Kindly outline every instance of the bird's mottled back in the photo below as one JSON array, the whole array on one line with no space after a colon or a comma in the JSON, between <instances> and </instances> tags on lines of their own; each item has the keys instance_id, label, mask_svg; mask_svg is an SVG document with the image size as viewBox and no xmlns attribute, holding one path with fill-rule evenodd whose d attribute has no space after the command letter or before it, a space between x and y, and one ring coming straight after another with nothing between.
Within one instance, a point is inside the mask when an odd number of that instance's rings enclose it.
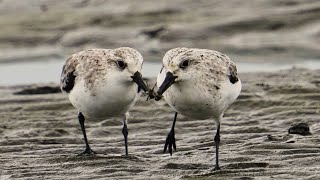
<instances>
[{"instance_id":1,"label":"bird's mottled back","mask_svg":"<svg viewBox=\"0 0 320 180\"><path fill-rule=\"evenodd\" d=\"M175 74L185 74L178 77L185 78L184 80L188 80L188 78L196 79L191 76L197 76L198 83L203 83L208 84L207 80L209 79L212 83L212 88L220 89L220 81L224 81L226 78L230 78L230 82L234 83L238 81L237 74L237 69L235 64L231 61L229 57L219 52L212 50L205 49L185 48L176 48L171 50L166 53L163 59L163 64L166 68L171 70ZM188 67L183 68L183 64L187 59Z\"/></svg>"},{"instance_id":2,"label":"bird's mottled back","mask_svg":"<svg viewBox=\"0 0 320 180\"><path fill-rule=\"evenodd\" d=\"M140 53L135 50L131 48L125 47L114 49L92 49L81 51L70 56L67 60L63 68L61 76L61 90L64 92L70 92L75 84L79 79L83 79L88 87L93 86L97 79L101 80L107 75L108 71L106 69L110 71L117 71L119 70L117 62L119 60L123 60L126 67L129 63L132 66L139 66L141 70L141 68L143 59Z\"/></svg>"}]
</instances>

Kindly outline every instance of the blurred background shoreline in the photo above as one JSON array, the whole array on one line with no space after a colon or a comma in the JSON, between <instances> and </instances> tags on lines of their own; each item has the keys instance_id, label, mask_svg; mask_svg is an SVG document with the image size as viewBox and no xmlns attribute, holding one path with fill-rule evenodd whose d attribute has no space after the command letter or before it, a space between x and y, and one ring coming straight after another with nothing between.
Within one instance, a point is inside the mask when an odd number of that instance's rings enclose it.
<instances>
[{"instance_id":1,"label":"blurred background shoreline","mask_svg":"<svg viewBox=\"0 0 320 180\"><path fill-rule=\"evenodd\" d=\"M27 68L33 72L37 71L40 62L47 62L54 66L46 68L48 73L54 68L64 62L67 56L84 49L93 48L114 48L122 46L127 46L135 48L143 55L149 76L149 64L160 63L163 56L167 50L177 47L193 47L217 50L231 57L240 67L239 72L252 72L263 71L263 66L267 72L296 66L316 69L320 67L320 2L316 0L268 0L250 1L234 0L226 1L218 0L214 1L170 0L159 1L139 0L128 1L122 0L115 1L107 0L72 0L68 1L50 0L30 0L26 1L12 0L1 0L0 5L0 67L3 71L1 76L10 76L3 73L6 69L11 72L10 67L17 70ZM13 80L22 78L11 73L12 84L22 82ZM3 80L0 85L6 85L8 81ZM60 69L53 72L59 72L56 77L59 78ZM16 63L16 68L10 63ZM43 82L35 80L34 83ZM48 76L48 82L52 81Z\"/></svg>"},{"instance_id":2,"label":"blurred background shoreline","mask_svg":"<svg viewBox=\"0 0 320 180\"><path fill-rule=\"evenodd\" d=\"M60 79L60 75L62 67L66 61L63 59L56 59L52 58L52 59L32 61L25 61L9 63L0 63L0 77L5 77L0 80L0 86L24 85L33 84L44 84L49 83L58 84ZM254 73L263 72L274 72L287 69L295 68L320 69L320 60L304 60L302 61L282 61L277 63L273 62L237 62L238 73L246 73L250 72ZM161 62L145 61L142 70L143 77L148 79L156 77L162 65Z\"/></svg>"}]
</instances>

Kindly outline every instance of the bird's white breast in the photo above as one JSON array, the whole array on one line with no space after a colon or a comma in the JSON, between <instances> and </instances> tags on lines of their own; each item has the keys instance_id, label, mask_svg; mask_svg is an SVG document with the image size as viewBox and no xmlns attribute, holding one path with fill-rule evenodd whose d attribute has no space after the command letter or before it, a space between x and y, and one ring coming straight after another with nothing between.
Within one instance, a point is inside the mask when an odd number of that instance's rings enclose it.
<instances>
[{"instance_id":1,"label":"bird's white breast","mask_svg":"<svg viewBox=\"0 0 320 180\"><path fill-rule=\"evenodd\" d=\"M235 100L239 96L241 89L241 83L240 79L237 83L233 84L228 79L220 84L220 89L214 92L208 91L208 87L213 85L207 80L208 84L201 84L197 83L197 80L191 81L177 82L170 86L167 90L163 95L168 104L176 111L181 114L195 119L204 119L213 118L217 119ZM160 86L164 80L166 73L164 69L158 76L157 81L157 85Z\"/></svg>"},{"instance_id":2,"label":"bird's white breast","mask_svg":"<svg viewBox=\"0 0 320 180\"><path fill-rule=\"evenodd\" d=\"M97 82L90 88L87 87L84 80L79 80L69 95L69 98L72 104L81 112L87 116L95 118L105 118L122 115L134 104L137 93L137 86L135 83L128 81L127 82L119 76L110 76L110 75L103 80L100 80Z\"/></svg>"}]
</instances>

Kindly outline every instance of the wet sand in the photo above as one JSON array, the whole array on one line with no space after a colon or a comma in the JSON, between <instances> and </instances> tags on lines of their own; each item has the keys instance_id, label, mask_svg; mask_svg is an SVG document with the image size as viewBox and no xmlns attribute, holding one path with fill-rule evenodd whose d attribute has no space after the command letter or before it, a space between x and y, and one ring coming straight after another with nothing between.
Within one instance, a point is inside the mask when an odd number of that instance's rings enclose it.
<instances>
[{"instance_id":1,"label":"wet sand","mask_svg":"<svg viewBox=\"0 0 320 180\"><path fill-rule=\"evenodd\" d=\"M193 120L179 115L176 126L177 151L172 155L162 153L164 142L173 118L173 112L165 102L145 101L146 96L142 96L135 106L131 110L131 118L128 125L129 131L129 157L124 156L123 137L121 133L122 124L119 119L111 119L98 122L86 122L88 137L92 147L98 154L94 157L80 157L76 156L83 148L82 136L76 115L76 111L62 94L17 95L13 93L31 87L23 86L0 87L0 179L130 179L269 179L320 179L320 70L292 69L271 73L250 73L240 74L243 84L243 90L239 98L226 112L221 128L222 141L220 159L221 171L212 171L215 157L213 137L215 133L215 125L213 120ZM311 135L305 136L287 133L292 124L304 122L310 126Z\"/></svg>"}]
</instances>

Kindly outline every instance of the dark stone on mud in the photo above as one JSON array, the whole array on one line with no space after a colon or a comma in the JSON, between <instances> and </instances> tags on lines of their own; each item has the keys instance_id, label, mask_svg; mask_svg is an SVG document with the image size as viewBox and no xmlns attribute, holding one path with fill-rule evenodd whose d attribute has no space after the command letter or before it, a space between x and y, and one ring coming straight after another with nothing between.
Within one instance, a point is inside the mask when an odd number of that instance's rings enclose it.
<instances>
[{"instance_id":1,"label":"dark stone on mud","mask_svg":"<svg viewBox=\"0 0 320 180\"><path fill-rule=\"evenodd\" d=\"M39 87L27 88L20 91L14 93L14 94L18 95L22 95L39 94L48 94L57 93L61 93L60 87L40 86L42 87Z\"/></svg>"},{"instance_id":2,"label":"dark stone on mud","mask_svg":"<svg viewBox=\"0 0 320 180\"><path fill-rule=\"evenodd\" d=\"M307 125L309 124L303 123L297 123L299 124L295 124L290 127L288 131L289 134L294 134L307 135L311 135L309 126Z\"/></svg>"}]
</instances>

